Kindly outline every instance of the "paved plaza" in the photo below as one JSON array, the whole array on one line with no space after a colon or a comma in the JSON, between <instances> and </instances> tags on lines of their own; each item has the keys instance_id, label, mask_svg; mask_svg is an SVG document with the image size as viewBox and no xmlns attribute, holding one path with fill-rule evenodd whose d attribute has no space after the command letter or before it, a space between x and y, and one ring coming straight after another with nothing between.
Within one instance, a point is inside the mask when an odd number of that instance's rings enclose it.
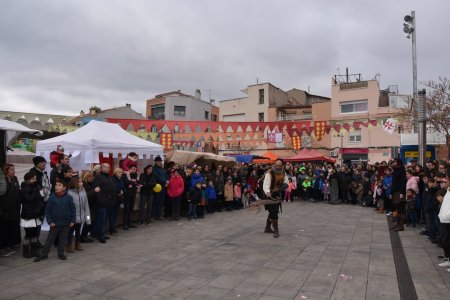
<instances>
[{"instance_id":1,"label":"paved plaza","mask_svg":"<svg viewBox=\"0 0 450 300\"><path fill-rule=\"evenodd\" d=\"M243 299L401 299L387 221L385 216L374 213L372 209L355 206L297 202L284 204L280 222L280 239L275 239L269 234L263 233L266 216L265 212L240 211L216 213L203 219L189 222L185 218L178 222L164 221L125 232L121 230L105 244L84 244L85 251L68 255L68 260L64 262L56 259L56 249L52 249L48 260L36 263L17 254L7 258L0 258L0 299ZM419 299L449 299L450 275L445 269L436 266L442 251L422 238L417 231L408 229L400 234Z\"/></svg>"}]
</instances>

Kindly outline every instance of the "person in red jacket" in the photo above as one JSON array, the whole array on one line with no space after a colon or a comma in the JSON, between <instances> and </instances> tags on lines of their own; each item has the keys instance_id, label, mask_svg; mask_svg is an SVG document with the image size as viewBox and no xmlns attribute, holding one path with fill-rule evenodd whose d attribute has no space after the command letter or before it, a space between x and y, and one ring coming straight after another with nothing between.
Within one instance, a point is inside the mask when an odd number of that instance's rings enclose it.
<instances>
[{"instance_id":1,"label":"person in red jacket","mask_svg":"<svg viewBox=\"0 0 450 300\"><path fill-rule=\"evenodd\" d=\"M169 181L169 183L167 189L167 195L169 196L172 206L172 220L177 221L179 220L180 212L181 198L183 194L184 188L184 181L182 177L180 176L179 171L178 169L175 169Z\"/></svg>"}]
</instances>

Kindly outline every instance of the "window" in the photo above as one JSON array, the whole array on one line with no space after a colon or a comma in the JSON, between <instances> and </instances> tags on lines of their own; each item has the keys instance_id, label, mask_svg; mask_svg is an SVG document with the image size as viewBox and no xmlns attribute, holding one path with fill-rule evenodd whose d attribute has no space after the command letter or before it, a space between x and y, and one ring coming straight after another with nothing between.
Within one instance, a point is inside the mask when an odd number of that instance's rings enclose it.
<instances>
[{"instance_id":1,"label":"window","mask_svg":"<svg viewBox=\"0 0 450 300\"><path fill-rule=\"evenodd\" d=\"M209 112L207 111L205 111L205 119L208 120L209 120Z\"/></svg>"},{"instance_id":2,"label":"window","mask_svg":"<svg viewBox=\"0 0 450 300\"><path fill-rule=\"evenodd\" d=\"M259 89L259 104L264 104L264 89Z\"/></svg>"},{"instance_id":3,"label":"window","mask_svg":"<svg viewBox=\"0 0 450 300\"><path fill-rule=\"evenodd\" d=\"M151 116L155 119L165 119L165 105L157 104L151 106Z\"/></svg>"},{"instance_id":4,"label":"window","mask_svg":"<svg viewBox=\"0 0 450 300\"><path fill-rule=\"evenodd\" d=\"M184 117L186 112L186 107L184 106L174 106L174 115L177 116Z\"/></svg>"},{"instance_id":5,"label":"window","mask_svg":"<svg viewBox=\"0 0 450 300\"><path fill-rule=\"evenodd\" d=\"M346 114L362 112L367 112L368 110L368 105L367 100L362 100L364 101L346 102L341 103L341 114Z\"/></svg>"},{"instance_id":6,"label":"window","mask_svg":"<svg viewBox=\"0 0 450 300\"><path fill-rule=\"evenodd\" d=\"M264 122L264 113L259 113L258 116L259 122Z\"/></svg>"},{"instance_id":7,"label":"window","mask_svg":"<svg viewBox=\"0 0 450 300\"><path fill-rule=\"evenodd\" d=\"M349 133L349 143L357 143L361 142L361 131L359 128L358 130L354 130L354 131Z\"/></svg>"},{"instance_id":8,"label":"window","mask_svg":"<svg viewBox=\"0 0 450 300\"><path fill-rule=\"evenodd\" d=\"M214 122L218 121L217 120L217 115L213 114L211 116L211 120Z\"/></svg>"}]
</instances>

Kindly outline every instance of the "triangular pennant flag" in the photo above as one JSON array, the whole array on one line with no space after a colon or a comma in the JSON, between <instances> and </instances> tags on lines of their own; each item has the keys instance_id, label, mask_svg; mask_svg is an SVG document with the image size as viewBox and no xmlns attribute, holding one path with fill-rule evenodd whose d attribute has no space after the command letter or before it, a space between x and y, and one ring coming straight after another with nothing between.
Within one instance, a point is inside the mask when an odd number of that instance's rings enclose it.
<instances>
[{"instance_id":1,"label":"triangular pennant flag","mask_svg":"<svg viewBox=\"0 0 450 300\"><path fill-rule=\"evenodd\" d=\"M354 129L358 130L358 128L359 130L362 124L362 122L356 121L352 123L354 124L353 125Z\"/></svg>"},{"instance_id":2,"label":"triangular pennant flag","mask_svg":"<svg viewBox=\"0 0 450 300\"><path fill-rule=\"evenodd\" d=\"M350 127L351 127L349 123L344 123L342 126L346 131L350 131Z\"/></svg>"},{"instance_id":3,"label":"triangular pennant flag","mask_svg":"<svg viewBox=\"0 0 450 300\"><path fill-rule=\"evenodd\" d=\"M337 123L333 125L333 129L338 133L339 133L341 129L341 125Z\"/></svg>"}]
</instances>

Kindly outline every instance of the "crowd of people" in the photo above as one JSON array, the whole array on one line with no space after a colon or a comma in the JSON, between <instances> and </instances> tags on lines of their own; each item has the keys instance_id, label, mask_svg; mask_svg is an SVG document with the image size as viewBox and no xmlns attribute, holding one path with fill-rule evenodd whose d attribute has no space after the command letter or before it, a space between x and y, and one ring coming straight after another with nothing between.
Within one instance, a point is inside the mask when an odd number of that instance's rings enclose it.
<instances>
[{"instance_id":1,"label":"crowd of people","mask_svg":"<svg viewBox=\"0 0 450 300\"><path fill-rule=\"evenodd\" d=\"M277 189L277 196L280 202L304 201L313 202L321 201L332 204L346 204L372 207L376 213L385 214L394 222L393 231L403 231L407 227L425 226L420 233L432 242L443 248L445 261L439 266L450 267L450 196L448 192L449 168L447 161L429 161L423 168L414 161L405 166L399 158L371 165L362 162L341 166L324 163L290 163L282 164L280 160L274 165L262 164L258 165L244 164L229 168L225 166L184 166L174 163L164 163L160 157L155 158L154 165L147 165L142 171L138 170L137 155L131 152L113 171L108 164L97 165L92 171L83 171L80 175L71 169L69 156L62 154L48 176L46 170L47 160L37 155L33 160L35 166L25 174L21 185L16 177L14 164L4 165L0 183L0 247L4 255L10 255L22 244L24 258L35 258L35 262L46 258L53 245L58 246L58 257L64 261L67 253L84 250L81 244L94 242L105 243L117 233L118 214L122 211L122 218L119 222L124 231L163 220L178 221L181 217L193 220L218 212L245 209L260 199L271 197L263 185L267 173L281 170L288 180ZM50 225L46 242L40 241L41 229L45 221ZM265 231L271 233L269 220ZM278 238L278 221L276 216L276 231ZM23 240L21 226L24 233Z\"/></svg>"}]
</instances>

